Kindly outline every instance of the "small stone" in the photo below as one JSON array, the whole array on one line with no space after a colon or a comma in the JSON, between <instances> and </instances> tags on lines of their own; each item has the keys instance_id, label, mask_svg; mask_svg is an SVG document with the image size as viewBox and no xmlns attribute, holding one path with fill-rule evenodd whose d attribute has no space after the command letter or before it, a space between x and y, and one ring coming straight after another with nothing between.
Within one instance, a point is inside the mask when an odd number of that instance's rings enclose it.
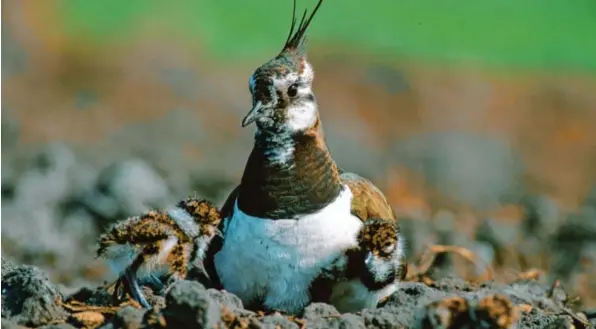
<instances>
[{"instance_id":1,"label":"small stone","mask_svg":"<svg viewBox=\"0 0 596 329\"><path fill-rule=\"evenodd\" d=\"M338 321L338 328L343 329L364 329L365 327L364 321L361 317L354 314L348 313L346 313L341 316Z\"/></svg>"},{"instance_id":2,"label":"small stone","mask_svg":"<svg viewBox=\"0 0 596 329\"><path fill-rule=\"evenodd\" d=\"M261 325L263 329L268 328L275 329L298 329L299 327L297 324L291 321L286 317L278 313L266 316L261 319Z\"/></svg>"},{"instance_id":3,"label":"small stone","mask_svg":"<svg viewBox=\"0 0 596 329\"><path fill-rule=\"evenodd\" d=\"M220 307L217 302L210 298L209 294L203 286L195 282L182 280L174 283L170 288L166 296L166 306L163 312L168 326L176 327L188 327L211 328L215 327L219 323L220 317Z\"/></svg>"},{"instance_id":4,"label":"small stone","mask_svg":"<svg viewBox=\"0 0 596 329\"><path fill-rule=\"evenodd\" d=\"M117 312L111 322L112 328L117 329L136 329L140 328L145 312L145 310L135 308L127 306Z\"/></svg>"},{"instance_id":5,"label":"small stone","mask_svg":"<svg viewBox=\"0 0 596 329\"><path fill-rule=\"evenodd\" d=\"M303 318L308 320L331 316L340 316L340 314L334 306L328 304L322 303L313 303L304 308Z\"/></svg>"},{"instance_id":6,"label":"small stone","mask_svg":"<svg viewBox=\"0 0 596 329\"><path fill-rule=\"evenodd\" d=\"M243 309L243 304L239 297L230 293L226 291L222 291L215 289L208 289L207 291L210 297L221 305L227 307L231 309Z\"/></svg>"}]
</instances>

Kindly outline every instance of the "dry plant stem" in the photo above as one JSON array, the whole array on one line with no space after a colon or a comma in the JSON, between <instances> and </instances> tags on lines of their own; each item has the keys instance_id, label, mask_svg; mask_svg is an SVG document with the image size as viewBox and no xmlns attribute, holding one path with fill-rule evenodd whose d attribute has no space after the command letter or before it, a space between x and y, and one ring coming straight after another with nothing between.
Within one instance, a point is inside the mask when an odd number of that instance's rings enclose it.
<instances>
[{"instance_id":1,"label":"dry plant stem","mask_svg":"<svg viewBox=\"0 0 596 329\"><path fill-rule=\"evenodd\" d=\"M570 316L573 320L577 328L593 328L593 327L589 321L580 317L572 311L564 307L562 309L563 313L561 313ZM578 325L578 324L582 326L578 326Z\"/></svg>"},{"instance_id":2,"label":"dry plant stem","mask_svg":"<svg viewBox=\"0 0 596 329\"><path fill-rule=\"evenodd\" d=\"M563 303L566 305L561 305L561 309L565 315L567 315L571 317L576 325L577 326L582 326L579 328L592 328L590 322L580 317L574 312L567 307L569 301L567 300ZM560 285L560 280L556 279L551 286L551 287L547 293L547 297L551 299L557 306L558 301L554 299L554 292Z\"/></svg>"},{"instance_id":3,"label":"dry plant stem","mask_svg":"<svg viewBox=\"0 0 596 329\"><path fill-rule=\"evenodd\" d=\"M70 301L62 304L63 307L68 311L72 313L79 312L90 311L94 311L106 314L114 314L119 311L122 307L127 306L131 306L135 308L142 308L137 302L133 300L129 300L119 305L115 306L105 306L89 305L79 301L73 300L75 301Z\"/></svg>"},{"instance_id":4,"label":"dry plant stem","mask_svg":"<svg viewBox=\"0 0 596 329\"><path fill-rule=\"evenodd\" d=\"M486 279L491 280L493 277L493 273L492 269L490 265L482 261L475 253L470 250L463 247L456 246L440 245L430 245L427 249L423 254L417 270L415 275L426 275L431 268L433 262L438 254L443 253L453 253L457 254L474 264L483 263L486 270L477 280L481 281L485 280L484 277L487 276Z\"/></svg>"},{"instance_id":5,"label":"dry plant stem","mask_svg":"<svg viewBox=\"0 0 596 329\"><path fill-rule=\"evenodd\" d=\"M555 280L551 286L547 294L547 297L552 299L553 298L555 289L559 287L560 286L560 282L559 280Z\"/></svg>"},{"instance_id":6,"label":"dry plant stem","mask_svg":"<svg viewBox=\"0 0 596 329\"><path fill-rule=\"evenodd\" d=\"M521 280L539 280L543 275L544 271L539 269L530 269L526 271L518 274L517 273L516 279Z\"/></svg>"}]
</instances>

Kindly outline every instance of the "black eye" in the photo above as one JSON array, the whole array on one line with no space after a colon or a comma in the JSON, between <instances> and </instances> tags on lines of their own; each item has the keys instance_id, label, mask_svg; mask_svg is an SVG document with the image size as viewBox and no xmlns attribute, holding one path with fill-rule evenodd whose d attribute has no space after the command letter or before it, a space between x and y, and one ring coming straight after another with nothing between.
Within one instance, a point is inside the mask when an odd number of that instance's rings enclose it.
<instances>
[{"instance_id":1,"label":"black eye","mask_svg":"<svg viewBox=\"0 0 596 329\"><path fill-rule=\"evenodd\" d=\"M293 84L288 87L287 94L289 97L293 97L296 96L298 89L297 91L298 87L297 84Z\"/></svg>"}]
</instances>

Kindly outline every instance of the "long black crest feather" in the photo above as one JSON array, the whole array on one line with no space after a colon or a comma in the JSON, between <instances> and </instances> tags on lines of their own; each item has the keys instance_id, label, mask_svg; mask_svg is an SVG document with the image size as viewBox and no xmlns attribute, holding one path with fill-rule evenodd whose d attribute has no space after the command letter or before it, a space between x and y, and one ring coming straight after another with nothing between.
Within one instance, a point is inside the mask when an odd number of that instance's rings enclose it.
<instances>
[{"instance_id":1,"label":"long black crest feather","mask_svg":"<svg viewBox=\"0 0 596 329\"><path fill-rule=\"evenodd\" d=\"M284 46L283 50L296 50L300 47L304 40L305 33L313 18L324 0L319 0L316 6L308 18L306 19L307 12L306 8L301 18L300 22L296 31L295 32L296 24L296 0L294 0L293 3L292 21L289 33Z\"/></svg>"}]
</instances>

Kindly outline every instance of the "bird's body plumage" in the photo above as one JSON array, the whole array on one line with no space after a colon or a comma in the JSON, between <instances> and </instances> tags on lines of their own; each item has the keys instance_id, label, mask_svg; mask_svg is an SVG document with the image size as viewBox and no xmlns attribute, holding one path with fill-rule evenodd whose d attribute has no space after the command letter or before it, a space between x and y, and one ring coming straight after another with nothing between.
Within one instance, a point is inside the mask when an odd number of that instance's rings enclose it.
<instances>
[{"instance_id":1,"label":"bird's body plumage","mask_svg":"<svg viewBox=\"0 0 596 329\"><path fill-rule=\"evenodd\" d=\"M218 275L224 288L240 297L245 304L257 308L276 309L295 314L300 312L310 301L310 284L318 275L322 267L329 264L347 248L356 244L356 235L362 225L361 221L350 213L351 191L346 186L330 204L315 212L301 216L300 218L272 219L250 216L239 209L237 202L223 229L225 241L222 248L215 256L215 263Z\"/></svg>"},{"instance_id":2,"label":"bird's body plumage","mask_svg":"<svg viewBox=\"0 0 596 329\"><path fill-rule=\"evenodd\" d=\"M241 184L233 190L222 208L223 242L218 249L213 251L215 268L222 287L240 297L245 304L268 309L277 309L292 313L299 313L313 298L312 283L324 268L328 266L348 249L357 246L357 236L365 220L374 216L397 220L383 193L368 180L353 173L341 172L327 149L320 122L317 118L315 126L292 137L292 141L279 145L262 141L257 133L255 146L246 166ZM284 162L280 162L277 155L282 152L273 147L284 147L289 150ZM362 296L369 305L371 298ZM338 303L342 302L341 298L337 298Z\"/></svg>"},{"instance_id":3,"label":"bird's body plumage","mask_svg":"<svg viewBox=\"0 0 596 329\"><path fill-rule=\"evenodd\" d=\"M222 208L222 237L211 244L207 258L211 276L219 278L220 287L239 296L245 305L298 313L318 294L313 283L323 269L329 266L347 250L358 246L358 236L364 221L374 216L396 221L395 215L382 192L369 181L355 174L342 172L338 167L327 147L315 95L311 90L315 72L307 60L304 45L305 32L323 0L320 0L308 19L305 11L298 25L295 18L295 0L293 20L289 35L280 54L258 67L249 79L249 88L252 98L252 107L241 123L243 127L255 122L257 128L252 151L246 163L241 182L232 192Z\"/></svg>"}]
</instances>

